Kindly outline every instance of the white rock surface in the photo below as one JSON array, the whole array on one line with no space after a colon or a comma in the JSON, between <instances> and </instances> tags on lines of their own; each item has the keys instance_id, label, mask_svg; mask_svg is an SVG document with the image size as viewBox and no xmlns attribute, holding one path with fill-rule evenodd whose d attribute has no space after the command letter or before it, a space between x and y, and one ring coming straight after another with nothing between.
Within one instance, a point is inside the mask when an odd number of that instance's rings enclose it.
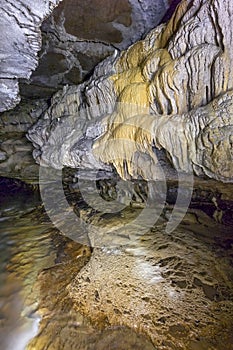
<instances>
[{"instance_id":1,"label":"white rock surface","mask_svg":"<svg viewBox=\"0 0 233 350\"><path fill-rule=\"evenodd\" d=\"M156 178L156 158L151 147L164 148L177 171L193 172L198 175L206 175L225 182L233 181L233 152L232 147L233 121L232 117L233 109L232 103L233 77L231 73L233 62L232 52L233 36L232 24L233 18L233 3L229 0L223 2L218 0L191 0L182 2L167 25L161 25L154 30L143 40L138 42L120 54L116 54L99 65L89 81L76 87L65 88L54 97L52 105L41 120L29 132L29 136L36 148L34 155L40 163L60 168L64 165L75 167L97 167L106 169L112 163L122 178L141 176L145 178ZM146 174L142 168L147 168Z\"/></svg>"},{"instance_id":2,"label":"white rock surface","mask_svg":"<svg viewBox=\"0 0 233 350\"><path fill-rule=\"evenodd\" d=\"M26 0L20 0L16 1L8 0L2 0L0 4L0 15L1 19L0 28L0 40L1 44L0 49L0 112L12 108L20 101L18 83L18 78L29 78L32 71L36 68L38 61L37 54L41 46L41 39L40 26L45 17L49 15L53 9L61 0L44 0L46 1L36 0L32 1Z\"/></svg>"}]
</instances>

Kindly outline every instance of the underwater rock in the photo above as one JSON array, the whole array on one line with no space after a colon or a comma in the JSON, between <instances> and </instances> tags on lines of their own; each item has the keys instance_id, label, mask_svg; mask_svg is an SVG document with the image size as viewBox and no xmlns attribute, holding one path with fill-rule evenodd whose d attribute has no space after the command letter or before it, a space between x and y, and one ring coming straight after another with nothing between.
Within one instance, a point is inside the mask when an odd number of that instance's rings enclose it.
<instances>
[{"instance_id":1,"label":"underwater rock","mask_svg":"<svg viewBox=\"0 0 233 350\"><path fill-rule=\"evenodd\" d=\"M213 247L214 237L223 235L216 225L204 218L206 226L196 225L198 235L191 232L195 224L192 222L168 235L163 232L164 227L162 223L158 224L146 235L140 235L140 230L132 232L138 239L133 241L129 240L128 246L123 249L120 243L117 248L95 248L89 261L67 288L77 311L90 318L95 325L102 327L121 325L127 326L150 337L155 347L161 349L192 349L213 347L220 350L222 340L227 349L231 350L232 306L232 297L231 268L224 270L224 264L219 255L215 253ZM110 218L108 224L113 225L119 221ZM224 338L218 336L220 331Z\"/></svg>"},{"instance_id":2,"label":"underwater rock","mask_svg":"<svg viewBox=\"0 0 233 350\"><path fill-rule=\"evenodd\" d=\"M162 24L147 35L145 39L138 42L121 53L116 52L97 66L91 78L86 82L78 86L66 87L54 96L50 107L44 115L29 131L28 136L35 148L34 156L40 164L60 168L66 165L72 167L108 169L113 164L122 178L137 177L157 179L157 161L152 146L166 150L168 158L177 170L198 175L205 175L221 181L232 182L233 178L232 159L232 100L233 78L230 72L233 59L231 50L233 39L232 33L233 5L230 0L222 2L216 0L196 1L182 1L168 23Z\"/></svg>"}]
</instances>

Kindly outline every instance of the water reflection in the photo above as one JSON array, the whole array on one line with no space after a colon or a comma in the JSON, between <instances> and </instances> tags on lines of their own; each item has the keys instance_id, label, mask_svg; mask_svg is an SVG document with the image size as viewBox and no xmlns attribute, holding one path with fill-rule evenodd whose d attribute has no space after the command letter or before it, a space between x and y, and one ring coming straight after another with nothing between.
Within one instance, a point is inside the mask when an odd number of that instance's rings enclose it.
<instances>
[{"instance_id":1,"label":"water reflection","mask_svg":"<svg viewBox=\"0 0 233 350\"><path fill-rule=\"evenodd\" d=\"M109 349L126 350L153 350L157 347L161 350L195 350L206 349L221 350L224 343L225 350L231 350L232 339L233 302L232 225L220 225L202 211L195 209L189 210L180 228L170 234L165 233L166 217L169 213L169 205L163 217L147 234L141 235L137 231L127 232L132 238L127 246L91 248L61 237L44 215L39 200L32 192L22 188L5 185L0 200L0 337L0 343L3 350L43 350L47 349L52 350L104 350ZM137 209L132 206L124 210L123 215L105 215L89 209L78 192L71 192L68 197L76 210L87 221L108 229L109 235L120 243L122 237L116 234L115 227L133 219ZM153 343L148 339L148 334Z\"/></svg>"},{"instance_id":2,"label":"water reflection","mask_svg":"<svg viewBox=\"0 0 233 350\"><path fill-rule=\"evenodd\" d=\"M6 350L30 350L34 349L41 350L47 349L54 350L62 349L71 350L101 350L113 348L120 350L126 349L142 350L153 350L154 347L148 338L138 334L128 327L121 326L105 329L96 328L83 316L75 309L66 287L74 278L78 272L87 262L91 254L90 247L86 247L60 236L45 216L38 197L31 191L22 187L20 183L11 182L7 179L2 181L0 177L0 315L0 348Z\"/></svg>"},{"instance_id":3,"label":"water reflection","mask_svg":"<svg viewBox=\"0 0 233 350\"><path fill-rule=\"evenodd\" d=\"M37 296L32 291L32 287L36 279L38 272L46 266L50 265L55 256L51 243L50 224L46 223L42 224L34 224L30 215L24 215L33 211L39 200L37 196L30 190L14 184L8 180L3 181L1 178L0 187L0 252L0 326L0 342L3 350L23 350L28 342L37 332L40 318L35 311L37 308Z\"/></svg>"}]
</instances>

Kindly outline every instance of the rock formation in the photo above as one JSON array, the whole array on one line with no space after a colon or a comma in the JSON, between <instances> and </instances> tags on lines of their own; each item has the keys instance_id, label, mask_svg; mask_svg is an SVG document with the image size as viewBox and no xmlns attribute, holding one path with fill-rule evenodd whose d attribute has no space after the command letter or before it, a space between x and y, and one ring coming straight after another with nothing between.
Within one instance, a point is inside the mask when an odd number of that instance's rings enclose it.
<instances>
[{"instance_id":1,"label":"rock formation","mask_svg":"<svg viewBox=\"0 0 233 350\"><path fill-rule=\"evenodd\" d=\"M0 73L0 112L12 108L20 101L18 81L19 78L29 78L32 72L36 67L38 63L38 59L37 54L41 46L41 40L40 27L43 20L51 13L53 9L61 0L47 0L42 2L39 0L31 1L27 0L13 1L3 0L0 5L1 27L1 41L0 56L1 60Z\"/></svg>"},{"instance_id":2,"label":"rock formation","mask_svg":"<svg viewBox=\"0 0 233 350\"><path fill-rule=\"evenodd\" d=\"M98 21L93 23L96 37L89 39L90 20L77 26L67 4L74 4L74 0L64 0L64 4L42 25L46 34L41 54L41 65L31 79L30 91L26 91L26 84L21 85L27 97L42 94L46 96L64 84L68 84L50 99L24 101L12 111L6 112L0 119L0 175L24 178L35 183L34 174L38 174L38 165L34 164L31 153L40 165L40 194L42 205L34 211L21 216L30 224L24 240L25 226L23 226L23 241L28 241L27 246L13 236L9 243L12 259L6 270L25 273L25 259L35 266L35 258L28 253L33 242L34 251L56 265L39 273L36 299L40 304L27 309L25 315L32 318L38 310L41 317L39 333L28 345L28 349L61 348L95 350L110 348L177 350L218 349L232 350L233 308L233 269L232 258L233 190L232 134L233 128L233 80L230 70L232 63L232 35L233 5L231 0L183 0L171 18L169 11L160 24L143 39L121 52L128 44L127 33L133 34L132 41L150 26L156 17L150 16L153 3L162 4L163 0L123 0L75 1L80 7L96 3L115 4L114 9L104 9L103 14L107 18L102 28L108 28L115 39L108 40L105 30L98 32ZM39 218L43 228L33 241L28 240L35 218ZM47 228L48 217L59 230L51 236ZM48 235L52 238L45 247L46 254L35 241L41 242ZM143 19L136 34L133 22L141 12ZM163 180L169 164L174 166L165 187ZM90 77L90 72L98 60L114 52L97 66ZM180 172L185 173L184 187L178 183ZM3 178L4 194L11 189ZM82 80L87 73L89 77L79 85L69 86ZM76 29L83 30L82 38L78 38ZM196 173L194 185L191 177L185 175ZM12 186L12 194L18 193L17 186ZM61 170L64 166L72 167L59 172L49 167ZM18 238L17 223L12 228ZM131 181L122 181L114 174L115 169L122 179ZM57 257L53 256L52 246L56 247ZM47 67L52 79L46 78ZM172 230L167 228L174 218ZM15 255L12 243L17 242ZM93 54L98 46L97 56L93 58ZM172 7L180 1L174 0ZM38 91L33 90L38 83ZM66 21L69 14L71 22ZM27 287L32 291L30 282Z\"/></svg>"},{"instance_id":3,"label":"rock formation","mask_svg":"<svg viewBox=\"0 0 233 350\"><path fill-rule=\"evenodd\" d=\"M28 136L36 149L33 154L40 164L60 168L65 166L110 170L113 164L122 178L135 178L156 179L158 175L156 168L157 160L153 147L165 150L168 158L175 168L179 171L204 175L226 182L233 182L233 150L232 146L233 122L232 112L233 80L231 69L233 61L232 46L233 38L232 33L233 5L230 0L223 1L213 0L181 1L181 3L168 23L159 26L148 34L144 40L139 41L120 54L116 52L97 66L92 77L86 82L78 86L66 87L54 96L50 107L44 115L29 131Z\"/></svg>"},{"instance_id":4,"label":"rock formation","mask_svg":"<svg viewBox=\"0 0 233 350\"><path fill-rule=\"evenodd\" d=\"M45 19L39 28L41 21L36 22L33 28L28 29L32 36L32 30L37 29L33 42L27 42L26 31L31 19L36 21L31 11L31 17L25 9L28 5L24 0L17 4L17 11L13 12L15 4L10 3L0 11L4 12L2 32L2 49L4 58L0 67L0 77L5 75L6 70L13 72L15 78L20 71L19 79L13 80L13 84L16 88L14 95L10 88L1 93L0 110L11 108L22 98L22 102L14 108L0 115L0 174L4 176L17 177L26 180L38 177L38 169L31 155L32 148L23 135L29 128L48 107L51 95L65 85L78 84L93 70L94 66L107 56L124 48L139 39L160 21L169 5L167 1L159 0L154 4L152 0L134 1L123 0L114 2L108 0L85 2L78 0L63 0L53 11L51 15ZM36 56L41 44L40 30L42 35L42 47L36 58ZM22 59L27 56L28 64L22 64ZM6 83L11 85L11 79L7 79ZM25 27L20 23L27 20ZM8 27L3 26L7 20ZM13 40L18 45L13 45ZM6 60L6 54L10 57ZM20 144L20 148L14 146ZM29 62L31 56L33 60Z\"/></svg>"},{"instance_id":5,"label":"rock formation","mask_svg":"<svg viewBox=\"0 0 233 350\"><path fill-rule=\"evenodd\" d=\"M26 0L21 0L17 4L4 0L0 6L2 16L1 31L1 64L0 68L1 90L0 111L12 108L20 101L18 82L18 78L20 83L20 95L27 98L50 97L55 92L66 84L77 84L102 60L117 49L123 49L138 40L161 20L169 5L168 0L158 0L154 2L150 0L137 1L121 0L84 1L78 0L59 0L45 1L43 5L38 1L31 3ZM58 4L57 9L52 10ZM36 69L35 73L31 73Z\"/></svg>"},{"instance_id":6,"label":"rock formation","mask_svg":"<svg viewBox=\"0 0 233 350\"><path fill-rule=\"evenodd\" d=\"M150 0L137 1L133 0L101 0L88 1L74 0L63 0L53 13L42 25L43 44L40 54L41 59L38 68L32 76L29 84L34 86L37 94L41 93L39 89L47 87L51 90L46 93L57 90L66 84L79 84L101 60L118 50L126 49L131 44L138 40L156 25L157 25L168 7L168 2L159 0L155 2ZM23 88L29 90L27 93L31 93L30 89L24 84Z\"/></svg>"}]
</instances>

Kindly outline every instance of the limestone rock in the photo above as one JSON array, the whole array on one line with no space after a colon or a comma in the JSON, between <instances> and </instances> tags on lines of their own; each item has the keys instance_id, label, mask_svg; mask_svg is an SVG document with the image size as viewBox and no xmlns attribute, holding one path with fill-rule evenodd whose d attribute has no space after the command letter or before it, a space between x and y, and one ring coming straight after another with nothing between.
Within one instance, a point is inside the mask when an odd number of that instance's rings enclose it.
<instances>
[{"instance_id":1,"label":"limestone rock","mask_svg":"<svg viewBox=\"0 0 233 350\"><path fill-rule=\"evenodd\" d=\"M61 0L48 0L44 1L36 0L32 2L28 0L12 1L2 0L0 6L1 25L0 30L0 39L1 43L0 54L1 63L0 68L0 90L1 94L0 103L0 112L14 107L20 101L18 83L18 78L29 78L32 71L36 68L38 61L37 54L41 46L41 37L39 28L44 18L50 14L52 10Z\"/></svg>"},{"instance_id":2,"label":"limestone rock","mask_svg":"<svg viewBox=\"0 0 233 350\"><path fill-rule=\"evenodd\" d=\"M96 78L88 83L84 83L78 86L66 87L53 96L51 106L46 112L28 132L28 138L32 141L35 148L34 157L45 165L51 165L56 168L61 168L65 164L72 167L76 167L80 165L79 160L70 156L70 150L75 144L85 136L86 129L90 120L112 112L114 107L114 103L116 99L113 82L107 77L111 75L112 71L108 72L109 67L112 67L115 57L110 57L99 64L94 74ZM94 125L96 137L103 132L104 124L102 128L100 123L97 124L100 126ZM89 138L91 142L92 132Z\"/></svg>"},{"instance_id":3,"label":"limestone rock","mask_svg":"<svg viewBox=\"0 0 233 350\"><path fill-rule=\"evenodd\" d=\"M45 112L48 108L48 102L43 99L39 100L29 100L31 101L22 100L20 104L15 107L14 109L1 113L0 118L0 133L4 134L9 133L22 133L22 132L26 133L29 128L37 121L41 114Z\"/></svg>"},{"instance_id":4,"label":"limestone rock","mask_svg":"<svg viewBox=\"0 0 233 350\"><path fill-rule=\"evenodd\" d=\"M42 35L42 48L39 55L40 58L38 67L28 82L21 82L21 92L24 96L33 97L51 96L56 91L61 88L66 84L72 85L80 83L87 77L97 64L116 50L126 49L130 45L138 40L156 25L160 22L169 5L167 0L159 0L155 1L149 0L100 0L85 1L79 0L63 0L48 18L44 22L41 27Z\"/></svg>"},{"instance_id":5,"label":"limestone rock","mask_svg":"<svg viewBox=\"0 0 233 350\"><path fill-rule=\"evenodd\" d=\"M233 19L233 3L229 0L222 2L215 0L182 1L168 24L163 24L150 32L145 39L138 42L120 54L116 53L98 65L92 77L86 82L76 87L66 87L53 98L52 105L41 120L29 132L29 137L37 149L34 154L38 161L44 164L59 168L65 165L76 167L84 167L105 169L112 163L122 178L141 176L146 179L157 178L157 159L153 151L153 146L164 149L173 165L178 171L193 172L198 175L206 175L225 182L233 181L232 154L232 101L233 79L230 72L233 61L232 53L233 33L231 24Z\"/></svg>"}]
</instances>

